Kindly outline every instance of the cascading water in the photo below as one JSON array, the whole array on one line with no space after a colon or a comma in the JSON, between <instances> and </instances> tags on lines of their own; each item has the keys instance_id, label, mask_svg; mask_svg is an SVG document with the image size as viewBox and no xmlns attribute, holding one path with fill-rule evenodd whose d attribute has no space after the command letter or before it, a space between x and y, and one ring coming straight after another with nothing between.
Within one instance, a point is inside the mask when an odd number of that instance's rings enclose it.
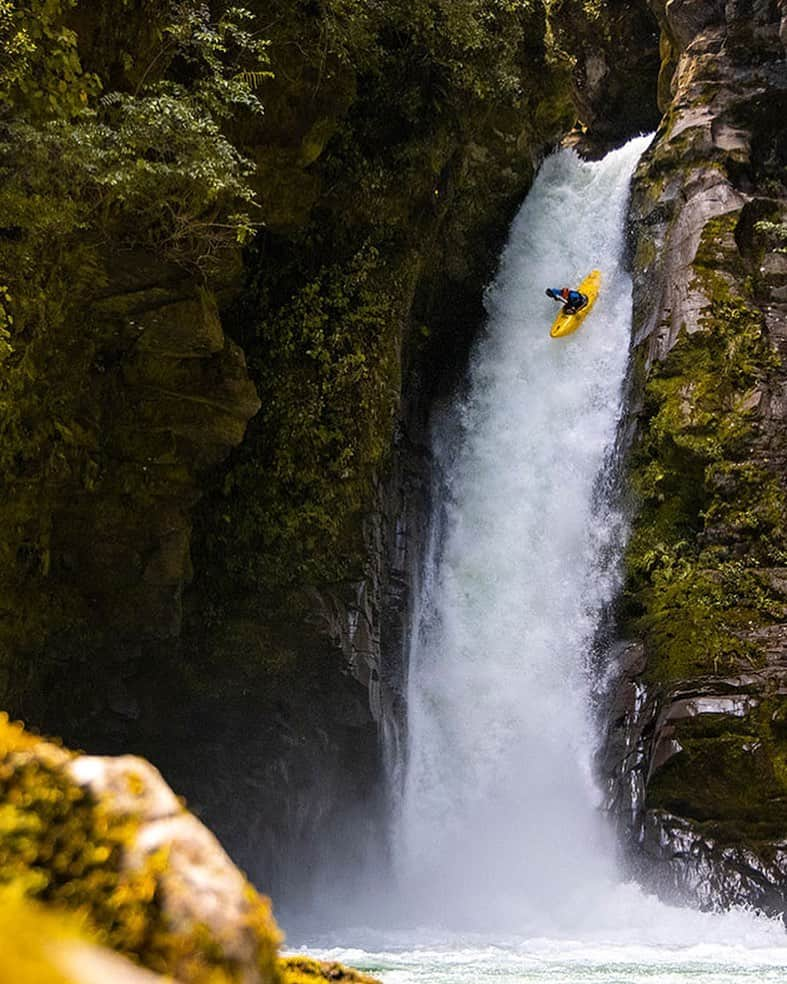
<instances>
[{"instance_id":1,"label":"cascading water","mask_svg":"<svg viewBox=\"0 0 787 984\"><path fill-rule=\"evenodd\" d=\"M394 875L378 873L345 893L349 907L328 900L321 926L348 915L355 926L309 936L327 959L340 959L380 975L387 984L536 984L680 984L684 982L777 984L787 971L787 951L782 925L742 911L719 915L669 908L618 876L613 843L601 816L591 765L594 748L589 655L604 605L613 596L623 523L599 482L613 450L628 360L632 286L622 263L625 212L631 174L649 139L641 138L594 164L564 150L547 159L513 226L496 281L487 297L488 325L472 360L466 398L435 421L433 448L438 463L430 542L411 630L407 752L396 773L400 777L393 846ZM557 341L547 335L556 306L544 297L544 287L577 283L595 266L603 272L602 294L580 333Z\"/></svg>"},{"instance_id":2,"label":"cascading water","mask_svg":"<svg viewBox=\"0 0 787 984\"><path fill-rule=\"evenodd\" d=\"M548 158L512 228L497 279L487 295L488 325L471 364L468 394L457 411L435 426L434 445L443 487L436 495L435 534L413 632L408 693L408 752L396 843L398 873L407 893L440 918L461 926L516 925L519 929L577 917L577 908L590 906L614 875L613 852L600 818L590 762L593 745L586 660L602 606L610 597L612 577L601 566L603 540L615 536L618 524L613 514L598 515L593 492L615 437L629 350L631 281L622 264L624 220L631 174L649 139L642 137L598 163L584 163L570 150ZM593 267L602 270L602 293L582 331L565 339L551 340L547 330L557 306L543 295L545 286L577 285Z\"/></svg>"}]
</instances>

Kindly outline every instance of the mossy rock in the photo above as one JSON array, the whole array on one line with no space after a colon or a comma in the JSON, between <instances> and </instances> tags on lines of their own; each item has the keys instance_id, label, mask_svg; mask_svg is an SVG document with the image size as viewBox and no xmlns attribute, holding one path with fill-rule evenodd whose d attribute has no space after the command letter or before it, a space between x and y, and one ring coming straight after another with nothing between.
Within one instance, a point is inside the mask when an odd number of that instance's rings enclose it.
<instances>
[{"instance_id":1,"label":"mossy rock","mask_svg":"<svg viewBox=\"0 0 787 984\"><path fill-rule=\"evenodd\" d=\"M641 505L627 549L628 578L623 609L632 631L645 637L650 651L648 674L652 681L678 680L760 665L761 657L753 638L756 629L783 618L785 600L755 568L782 564L787 544L787 515L782 478L751 459L751 450L758 433L758 393L779 362L765 332L761 313L749 299L730 290L725 273L730 264L724 247L710 245L710 236L701 243L697 269L714 278L700 332L682 334L665 360L653 367L644 387L644 421L631 460L631 481ZM731 239L735 225L733 217L722 217L712 228Z\"/></svg>"},{"instance_id":2,"label":"mossy rock","mask_svg":"<svg viewBox=\"0 0 787 984\"><path fill-rule=\"evenodd\" d=\"M164 984L165 979L136 965L98 944L84 917L59 909L38 904L25 897L19 886L12 885L0 890L0 952L2 956L2 980L15 984L107 984Z\"/></svg>"},{"instance_id":3,"label":"mossy rock","mask_svg":"<svg viewBox=\"0 0 787 984\"><path fill-rule=\"evenodd\" d=\"M16 885L0 890L0 952L2 956L2 979L15 984L78 984L77 979L69 973L58 956L57 947L85 939L83 921L71 914L49 909L31 902Z\"/></svg>"},{"instance_id":4,"label":"mossy rock","mask_svg":"<svg viewBox=\"0 0 787 984\"><path fill-rule=\"evenodd\" d=\"M277 954L280 937L267 900L259 896L236 870L210 833L188 814L153 769L141 760L128 758L117 760L81 757L35 737L0 714L0 884L15 884L28 898L81 913L98 941L156 971L195 984L274 984L278 979Z\"/></svg>"},{"instance_id":5,"label":"mossy rock","mask_svg":"<svg viewBox=\"0 0 787 984\"><path fill-rule=\"evenodd\" d=\"M673 736L682 749L659 770L648 782L647 809L661 809L697 821L711 837L723 843L766 844L784 837L787 802L787 742L783 733L773 722L773 699L769 699L740 719L724 714L704 714L680 723ZM777 710L784 713L784 701L780 698Z\"/></svg>"},{"instance_id":6,"label":"mossy rock","mask_svg":"<svg viewBox=\"0 0 787 984\"><path fill-rule=\"evenodd\" d=\"M280 962L282 984L320 984L320 982L336 982L336 984L380 984L376 978L345 967L337 962L324 962L300 955L283 958Z\"/></svg>"}]
</instances>

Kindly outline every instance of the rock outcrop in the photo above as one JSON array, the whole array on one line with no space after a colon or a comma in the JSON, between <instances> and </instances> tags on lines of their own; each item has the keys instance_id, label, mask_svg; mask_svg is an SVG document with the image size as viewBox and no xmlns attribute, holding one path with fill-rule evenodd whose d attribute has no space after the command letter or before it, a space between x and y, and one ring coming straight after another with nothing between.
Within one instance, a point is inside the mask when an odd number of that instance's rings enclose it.
<instances>
[{"instance_id":1,"label":"rock outcrop","mask_svg":"<svg viewBox=\"0 0 787 984\"><path fill-rule=\"evenodd\" d=\"M662 66L659 88L664 120L635 177L631 216L635 289L635 404L638 432L629 462L640 505L631 540L622 617L627 632L644 640L620 650L609 705L609 733L599 761L609 789L608 805L625 835L633 863L668 896L710 907L749 902L769 912L784 912L787 869L787 731L787 574L786 561L787 267L785 260L787 197L784 174L787 91L783 3L652 3L662 29Z\"/></svg>"},{"instance_id":2,"label":"rock outcrop","mask_svg":"<svg viewBox=\"0 0 787 984\"><path fill-rule=\"evenodd\" d=\"M90 937L82 921L66 912L54 911L26 899L18 890L6 888L0 890L0 944L3 956L2 979L15 984L105 984L109 979L115 984L162 984L173 979L149 971L107 949Z\"/></svg>"},{"instance_id":3,"label":"rock outcrop","mask_svg":"<svg viewBox=\"0 0 787 984\"><path fill-rule=\"evenodd\" d=\"M659 71L659 28L655 17L645 0L632 3L618 0L590 3L585 0L558 0L549 5L549 18L556 45L573 61L572 94L581 130L569 138L582 154L593 158L598 157L636 135L653 131L660 120L656 94Z\"/></svg>"},{"instance_id":4,"label":"rock outcrop","mask_svg":"<svg viewBox=\"0 0 787 984\"><path fill-rule=\"evenodd\" d=\"M133 756L112 758L78 755L31 735L0 713L0 793L3 803L0 836L0 937L3 953L3 979L40 984L88 984L109 980L145 984L164 979L189 984L298 984L311 979L370 983L372 979L334 964L328 965L303 957L280 960L278 950L281 938L267 899L257 894L206 827L191 815L149 762Z\"/></svg>"},{"instance_id":5,"label":"rock outcrop","mask_svg":"<svg viewBox=\"0 0 787 984\"><path fill-rule=\"evenodd\" d=\"M235 140L226 160L253 159L261 230L254 245L209 279L133 239L133 212L99 216L74 174L49 202L38 185L4 188L19 213L0 238L17 297L0 288L4 485L0 515L0 693L17 714L96 749L143 749L186 791L267 885L290 885L317 863L331 830L349 854L364 850L347 832L365 828L382 772L377 733L400 722L404 625L424 527L428 484L424 432L429 406L459 374L483 315L480 300L508 220L529 185L540 156L578 117L587 130L577 146L594 154L654 123L655 94L666 116L636 178L632 213L638 438L631 466L643 505L633 533L622 621L643 646L626 651L604 763L611 808L664 887L705 903L745 899L779 910L787 796L785 446L787 327L784 175L787 12L783 2L560 0L547 5L495 5L495 16L412 16L401 5L358 5L353 16L321 19L308 6L249 2L266 13L272 74L251 72L265 115L224 119ZM86 102L107 111L151 81L146 65L190 107L191 34L182 65L157 48L169 30L139 9L108 1L46 13L64 57L41 53L41 85L70 97L54 129L67 134ZM208 850L204 836L169 803L135 864L153 864L165 829L190 827L172 846L183 885L201 882L189 859ZM84 762L66 782L77 798L103 796L91 783L112 786L111 769ZM49 132L21 95L16 140L35 149ZM72 210L65 240L47 235L50 224ZM207 892L205 906L232 911L233 905ZM100 85L121 95L97 102ZM52 156L35 151L30 171Z\"/></svg>"},{"instance_id":6,"label":"rock outcrop","mask_svg":"<svg viewBox=\"0 0 787 984\"><path fill-rule=\"evenodd\" d=\"M187 811L153 766L133 756L111 759L75 755L54 744L33 737L2 715L0 719L0 772L4 817L0 846L0 882L14 885L43 904L85 912L92 932L110 946L154 970L184 981L220 980L256 984L270 984L278 980L277 952L280 937L267 900L257 895L208 830Z\"/></svg>"},{"instance_id":7,"label":"rock outcrop","mask_svg":"<svg viewBox=\"0 0 787 984\"><path fill-rule=\"evenodd\" d=\"M52 453L60 464L16 479L8 475L0 517L4 529L3 550L8 561L0 581L0 664L5 669L4 697L18 712L42 723L73 716L114 716L130 721L140 715L139 701L124 682L138 674L143 650L178 638L183 624L183 586L192 578L191 545L193 507L200 497L205 474L241 442L248 422L261 406L242 351L223 331L215 295L177 268L167 268L155 256L140 251L111 257L104 286L81 314L91 324L91 342L71 337L71 326L64 327L63 366L47 369L59 377L50 382L45 375L34 384L55 391L54 406L76 404L45 424L54 431ZM110 642L120 672L108 672L102 656Z\"/></svg>"}]
</instances>

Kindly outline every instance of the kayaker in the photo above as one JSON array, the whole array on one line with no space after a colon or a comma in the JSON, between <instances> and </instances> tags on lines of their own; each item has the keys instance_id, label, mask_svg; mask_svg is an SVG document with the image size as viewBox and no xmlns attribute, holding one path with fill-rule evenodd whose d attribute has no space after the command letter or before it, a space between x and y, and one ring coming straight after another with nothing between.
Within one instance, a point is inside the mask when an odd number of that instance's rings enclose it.
<instances>
[{"instance_id":1,"label":"kayaker","mask_svg":"<svg viewBox=\"0 0 787 984\"><path fill-rule=\"evenodd\" d=\"M545 292L547 296L559 302L564 304L563 313L570 315L576 314L580 310L588 303L588 297L580 292L566 287L560 289L556 288L547 288Z\"/></svg>"}]
</instances>

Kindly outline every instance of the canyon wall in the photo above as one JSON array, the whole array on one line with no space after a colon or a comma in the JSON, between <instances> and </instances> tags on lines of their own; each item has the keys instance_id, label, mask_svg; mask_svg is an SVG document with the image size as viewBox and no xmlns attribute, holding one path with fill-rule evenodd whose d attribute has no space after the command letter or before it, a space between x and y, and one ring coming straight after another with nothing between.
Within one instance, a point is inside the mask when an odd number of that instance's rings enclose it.
<instances>
[{"instance_id":1,"label":"canyon wall","mask_svg":"<svg viewBox=\"0 0 787 984\"><path fill-rule=\"evenodd\" d=\"M249 4L251 15L264 13L264 46L246 37L238 64L216 62L224 28L211 21L197 40L149 2L36 6L32 0L18 7L39 18L50 47L20 44L0 19L0 40L13 57L0 72L3 97L0 337L3 497L0 509L0 700L13 714L97 752L131 750L150 755L266 889L308 889L326 843L341 844L348 865L380 846L381 728L401 729L406 621L427 512L429 408L455 390L484 317L482 299L509 222L542 157L577 121L570 142L594 156L663 120L634 181L631 223L635 319L631 466L633 531L617 618L622 635L600 768L630 856L664 890L708 904L746 899L782 909L786 745L784 448L785 268L785 4L558 0L485 15L484 0L403 4ZM215 131L200 125L206 109L218 113ZM121 132L134 153L116 156Z\"/></svg>"},{"instance_id":2,"label":"canyon wall","mask_svg":"<svg viewBox=\"0 0 787 984\"><path fill-rule=\"evenodd\" d=\"M0 337L4 484L0 521L0 701L14 716L97 752L138 751L151 757L268 890L302 876L323 852L319 838L376 799L381 775L377 727L397 720L408 583L419 548L426 483L423 432L430 402L458 378L482 315L481 297L514 210L529 186L541 156L574 123L569 64L550 44L543 4L515 7L422 0L414 4L251 2L242 17L225 5L129 3L26 3L0 22L8 67L0 73L5 109Z\"/></svg>"},{"instance_id":3,"label":"canyon wall","mask_svg":"<svg viewBox=\"0 0 787 984\"><path fill-rule=\"evenodd\" d=\"M635 284L633 422L636 432L628 463L635 510L619 616L624 636L639 640L619 646L613 657L620 675L607 707L608 733L599 763L609 791L608 807L616 817L635 870L667 896L713 908L746 901L772 912L785 912L784 879L787 868L787 757L787 691L785 438L787 333L787 189L785 185L787 88L785 5L762 3L652 3L662 31L659 96L664 119L634 179L631 228Z\"/></svg>"}]
</instances>

